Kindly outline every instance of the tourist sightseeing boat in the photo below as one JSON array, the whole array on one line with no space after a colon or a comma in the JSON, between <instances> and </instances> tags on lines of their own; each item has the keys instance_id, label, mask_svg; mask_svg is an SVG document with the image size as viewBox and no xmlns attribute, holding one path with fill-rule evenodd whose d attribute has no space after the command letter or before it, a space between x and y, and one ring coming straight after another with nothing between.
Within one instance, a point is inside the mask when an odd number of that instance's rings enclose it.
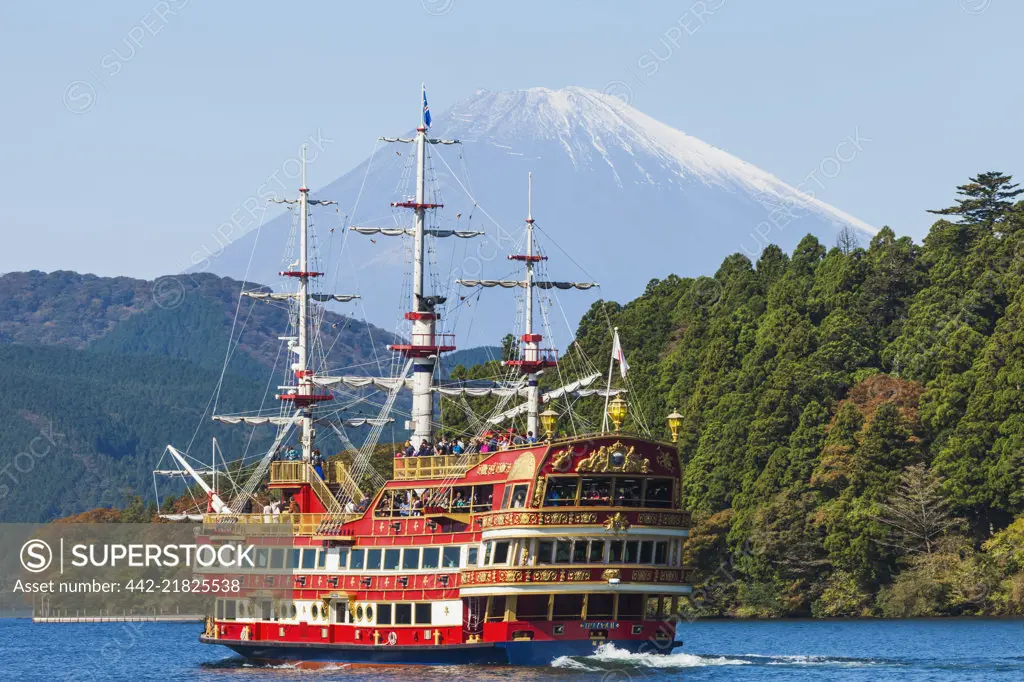
<instances>
[{"instance_id":1,"label":"tourist sightseeing boat","mask_svg":"<svg viewBox=\"0 0 1024 682\"><path fill-rule=\"evenodd\" d=\"M400 360L395 377L353 377L328 374L312 357L317 327L310 322L328 301L348 302L353 296L316 293L312 284L322 274L310 266L309 207L330 202L310 199L304 169L297 199L298 258L294 268L281 273L298 284L294 292L242 292L290 306L295 330L286 340L292 360L275 415L216 416L221 422L273 426L278 432L266 454L243 470L248 480L228 489L228 477L195 467L196 459L169 445L168 452L207 494L201 541L217 544L231 542L253 544L253 567L229 571L239 590L216 596L200 641L229 648L250 659L263 662L383 664L548 664L559 656L587 656L605 644L631 652L669 653L677 645L674 616L690 593L690 570L681 562L690 516L680 509L680 469L675 442L682 419L675 412L667 418L671 442L621 431L628 409L625 390L611 387L616 360L624 378L626 365L616 329L605 387L600 389L603 372L590 373L542 394L539 376L559 361L534 328L535 292L591 288L593 283L544 280L534 270L546 259L536 248L532 210L528 202L523 253L508 256L522 265L523 277L511 280L459 280L460 286L515 288L524 296L524 323L516 358L504 361L509 378L483 387L439 380L436 362L455 346L452 335L439 331L443 297L425 290L424 240L448 237L469 238L482 233L429 227L433 204L425 193L425 159L430 146L458 142L427 137L430 120L424 95L424 115L414 137L386 140L416 148L416 196L392 204L411 212L411 228L351 228L358 233L411 238L413 270L408 339L391 347ZM323 429L325 405L341 392L370 388L385 392L380 417L348 423L370 426L370 433L348 461L317 462L318 451L339 428ZM389 476L371 473L370 458L400 391L411 388L410 450L432 453L395 457ZM439 396L490 400L488 411L461 445L427 451L439 436L435 413ZM604 400L604 425L592 433L573 433L557 409L570 398L594 396ZM262 507L262 493L288 501L282 514ZM356 482L376 479L381 485L366 495ZM295 458L281 459L281 452L294 448Z\"/></svg>"}]
</instances>

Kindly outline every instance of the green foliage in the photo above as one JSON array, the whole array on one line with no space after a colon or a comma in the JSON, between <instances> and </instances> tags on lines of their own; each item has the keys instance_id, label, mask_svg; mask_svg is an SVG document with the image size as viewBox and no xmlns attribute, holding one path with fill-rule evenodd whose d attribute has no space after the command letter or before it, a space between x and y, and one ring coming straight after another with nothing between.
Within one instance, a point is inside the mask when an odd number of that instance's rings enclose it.
<instances>
[{"instance_id":1,"label":"green foliage","mask_svg":"<svg viewBox=\"0 0 1024 682\"><path fill-rule=\"evenodd\" d=\"M667 413L677 408L685 419L679 441L683 505L696 515L689 554L701 582L720 603L703 605L710 612L759 617L778 615L952 614L1014 611L1024 600L1024 574L1003 541L984 551L980 545L1024 511L1024 408L1019 398L1024 377L1024 287L1024 204L1012 204L1021 192L1002 174L985 172L959 188L957 206L936 212L959 221L938 220L921 246L885 227L863 248L847 237L829 251L810 235L789 255L770 245L755 263L738 253L725 259L713 277L654 279L641 297L624 305L598 302L580 323L577 352L607 358L613 325L620 329L633 374L630 407L658 432ZM910 500L924 501L938 517L895 522ZM978 598L979 586L999 585L993 599ZM924 548L907 537L921 531L929 537ZM1005 566L997 566L987 555L999 551ZM729 579L723 580L719 567L728 566Z\"/></svg>"}]
</instances>

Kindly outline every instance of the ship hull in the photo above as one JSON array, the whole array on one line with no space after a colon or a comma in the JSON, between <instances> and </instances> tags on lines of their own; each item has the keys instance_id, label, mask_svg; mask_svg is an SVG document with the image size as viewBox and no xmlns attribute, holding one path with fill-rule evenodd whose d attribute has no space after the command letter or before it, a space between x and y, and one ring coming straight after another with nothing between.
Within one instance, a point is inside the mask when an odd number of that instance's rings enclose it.
<instances>
[{"instance_id":1,"label":"ship hull","mask_svg":"<svg viewBox=\"0 0 1024 682\"><path fill-rule=\"evenodd\" d=\"M299 663L320 664L383 665L496 665L545 666L561 656L581 657L594 654L600 643L587 640L576 640L497 642L435 646L383 646L340 644L272 643L216 639L201 637L201 642L226 646L247 659L266 664ZM672 641L671 646L661 645L656 646L645 640L612 641L616 649L632 653L668 654L682 643Z\"/></svg>"}]
</instances>

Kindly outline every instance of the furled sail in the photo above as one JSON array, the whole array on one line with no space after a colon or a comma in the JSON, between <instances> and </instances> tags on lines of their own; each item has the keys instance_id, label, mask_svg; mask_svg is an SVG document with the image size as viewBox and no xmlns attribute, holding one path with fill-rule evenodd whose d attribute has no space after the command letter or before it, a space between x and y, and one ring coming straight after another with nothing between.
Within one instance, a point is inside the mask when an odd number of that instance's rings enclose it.
<instances>
[{"instance_id":1,"label":"furled sail","mask_svg":"<svg viewBox=\"0 0 1024 682\"><path fill-rule=\"evenodd\" d=\"M474 287L478 286L488 288L498 287L507 288L516 288L514 287L526 288L526 284L525 280L499 280L471 279L463 280L459 279L457 283L464 286L470 287ZM539 280L533 282L533 286L542 289L556 289L567 290L572 289L587 290L600 285L596 283L586 282L577 282L547 281Z\"/></svg>"},{"instance_id":2,"label":"furled sail","mask_svg":"<svg viewBox=\"0 0 1024 682\"><path fill-rule=\"evenodd\" d=\"M415 230L411 228L390 228L359 226L354 226L349 229L363 235L371 235L380 234L384 236L414 236ZM482 235L486 233L482 231L471 231L443 229L434 229L428 228L423 230L424 234L440 238L454 237L461 238L470 238Z\"/></svg>"},{"instance_id":3,"label":"furled sail","mask_svg":"<svg viewBox=\"0 0 1024 682\"><path fill-rule=\"evenodd\" d=\"M625 391L622 389L607 390L587 388L601 377L601 373L595 373L543 394L540 398L541 403L547 403L552 400L571 394L583 397L594 395L616 395ZM490 423L497 424L525 413L528 408L528 404L524 403L489 418Z\"/></svg>"},{"instance_id":4,"label":"furled sail","mask_svg":"<svg viewBox=\"0 0 1024 682\"><path fill-rule=\"evenodd\" d=\"M243 291L241 295L258 300L288 300L297 298L298 294L290 292L281 293L273 292L251 291ZM341 294L308 294L308 298L320 302L336 301L339 302L347 302L361 297L357 295Z\"/></svg>"}]
</instances>

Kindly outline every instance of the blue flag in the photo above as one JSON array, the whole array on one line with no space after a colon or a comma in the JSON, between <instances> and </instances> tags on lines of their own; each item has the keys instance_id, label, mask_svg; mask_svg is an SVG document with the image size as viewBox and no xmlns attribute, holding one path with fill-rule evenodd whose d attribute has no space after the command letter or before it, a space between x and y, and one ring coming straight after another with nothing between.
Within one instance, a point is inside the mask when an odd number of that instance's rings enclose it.
<instances>
[{"instance_id":1,"label":"blue flag","mask_svg":"<svg viewBox=\"0 0 1024 682\"><path fill-rule=\"evenodd\" d=\"M423 121L426 127L429 128L431 124L431 115L429 109L425 92L423 89Z\"/></svg>"}]
</instances>

